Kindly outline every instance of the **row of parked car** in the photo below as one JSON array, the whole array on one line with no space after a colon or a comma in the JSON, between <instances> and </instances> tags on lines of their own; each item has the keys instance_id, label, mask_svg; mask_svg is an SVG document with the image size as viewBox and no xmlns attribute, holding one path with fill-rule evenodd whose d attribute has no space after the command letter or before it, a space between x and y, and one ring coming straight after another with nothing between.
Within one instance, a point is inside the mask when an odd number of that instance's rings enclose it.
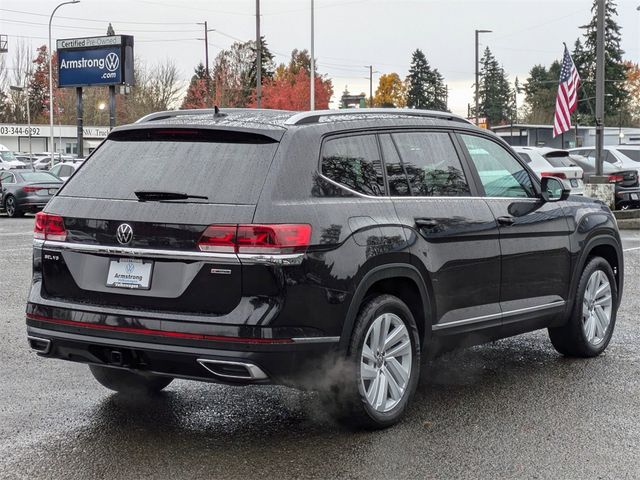
<instances>
[{"instance_id":1,"label":"row of parked car","mask_svg":"<svg viewBox=\"0 0 640 480\"><path fill-rule=\"evenodd\" d=\"M37 153L32 155L35 172L30 171L31 157L0 149L0 211L5 211L9 217L20 216L25 213L38 211L44 207L49 199L80 165L84 159L65 155L55 157L55 165L51 167L51 153ZM584 195L584 184L596 171L595 148L577 148L565 150L542 147L519 146L513 148L539 177L553 177L561 179L574 195ZM604 146L605 154L603 172L615 186L615 207L619 210L634 208L640 208L640 186L639 182L640 158L640 145Z\"/></svg>"},{"instance_id":2,"label":"row of parked car","mask_svg":"<svg viewBox=\"0 0 640 480\"><path fill-rule=\"evenodd\" d=\"M4 211L9 217L17 217L42 210L49 200L78 167L84 159L66 155L53 155L54 166L52 166L52 154L47 152L43 153L27 154L17 154L0 145L0 211Z\"/></svg>"},{"instance_id":3,"label":"row of parked car","mask_svg":"<svg viewBox=\"0 0 640 480\"><path fill-rule=\"evenodd\" d=\"M591 176L595 175L596 171L595 148L576 148L565 150L541 147L514 147L515 151L524 159L539 177L552 176L562 179L567 186L571 188L571 194L584 195L584 182L588 182ZM604 146L605 156L603 166L603 173L615 187L615 209L623 210L634 208L640 208L640 186L639 182L640 158L640 146L636 145Z\"/></svg>"}]
</instances>

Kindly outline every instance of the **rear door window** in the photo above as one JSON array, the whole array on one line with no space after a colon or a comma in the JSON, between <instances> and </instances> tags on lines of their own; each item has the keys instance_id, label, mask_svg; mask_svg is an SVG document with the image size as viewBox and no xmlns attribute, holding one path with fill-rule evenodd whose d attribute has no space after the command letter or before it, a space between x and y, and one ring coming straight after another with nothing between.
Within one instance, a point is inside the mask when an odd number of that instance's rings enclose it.
<instances>
[{"instance_id":1,"label":"rear door window","mask_svg":"<svg viewBox=\"0 0 640 480\"><path fill-rule=\"evenodd\" d=\"M390 196L410 196L411 194L405 170L393 141L389 134L385 134L379 136L381 149L383 155L389 189Z\"/></svg>"},{"instance_id":2,"label":"rear door window","mask_svg":"<svg viewBox=\"0 0 640 480\"><path fill-rule=\"evenodd\" d=\"M459 158L450 136L445 132L409 132L405 133L393 133L392 137L400 155L408 178L411 191L413 196L470 196L470 189Z\"/></svg>"},{"instance_id":3,"label":"rear door window","mask_svg":"<svg viewBox=\"0 0 640 480\"><path fill-rule=\"evenodd\" d=\"M381 160L375 135L353 135L355 136L342 137L331 139L324 143L322 157L322 174L337 183L362 194L373 196L381 196L385 195L384 179Z\"/></svg>"},{"instance_id":4,"label":"rear door window","mask_svg":"<svg viewBox=\"0 0 640 480\"><path fill-rule=\"evenodd\" d=\"M229 204L256 204L277 147L278 142L266 136L235 131L160 129L119 132L105 141L100 146L61 190L63 196L108 199L137 200L135 191L161 191L182 193L208 197L202 200L190 198L189 202L199 202Z\"/></svg>"},{"instance_id":5,"label":"rear door window","mask_svg":"<svg viewBox=\"0 0 640 480\"><path fill-rule=\"evenodd\" d=\"M619 149L618 151L632 160L636 162L640 162L640 150L628 149Z\"/></svg>"}]
</instances>

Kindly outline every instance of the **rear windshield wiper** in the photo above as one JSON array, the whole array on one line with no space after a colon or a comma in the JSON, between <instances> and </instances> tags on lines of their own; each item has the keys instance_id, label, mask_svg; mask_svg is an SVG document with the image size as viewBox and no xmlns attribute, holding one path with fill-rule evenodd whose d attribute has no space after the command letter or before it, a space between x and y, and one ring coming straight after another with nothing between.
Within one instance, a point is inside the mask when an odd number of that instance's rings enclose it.
<instances>
[{"instance_id":1,"label":"rear windshield wiper","mask_svg":"<svg viewBox=\"0 0 640 480\"><path fill-rule=\"evenodd\" d=\"M168 201L175 200L198 199L208 200L207 196L192 195L190 194L177 192L155 191L134 191L135 194L140 201Z\"/></svg>"}]
</instances>

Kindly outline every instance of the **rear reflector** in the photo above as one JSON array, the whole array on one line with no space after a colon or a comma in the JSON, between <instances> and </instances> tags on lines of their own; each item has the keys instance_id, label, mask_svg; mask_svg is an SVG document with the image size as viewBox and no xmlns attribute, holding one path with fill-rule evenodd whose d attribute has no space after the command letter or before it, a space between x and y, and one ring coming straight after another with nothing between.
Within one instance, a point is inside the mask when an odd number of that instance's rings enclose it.
<instances>
[{"instance_id":1,"label":"rear reflector","mask_svg":"<svg viewBox=\"0 0 640 480\"><path fill-rule=\"evenodd\" d=\"M541 175L541 177L554 177L562 179L566 179L566 175L564 173L560 172L542 172Z\"/></svg>"},{"instance_id":2,"label":"rear reflector","mask_svg":"<svg viewBox=\"0 0 640 480\"><path fill-rule=\"evenodd\" d=\"M34 229L34 239L61 241L65 241L67 236L67 232L64 225L64 220L62 216L52 215L42 212L38 212L36 215Z\"/></svg>"},{"instance_id":3,"label":"rear reflector","mask_svg":"<svg viewBox=\"0 0 640 480\"><path fill-rule=\"evenodd\" d=\"M310 244L311 236L311 226L307 224L272 224L268 225L256 224L247 224L243 225L210 225L202 235L198 245L200 251L227 253L251 253L284 254L305 252Z\"/></svg>"}]
</instances>

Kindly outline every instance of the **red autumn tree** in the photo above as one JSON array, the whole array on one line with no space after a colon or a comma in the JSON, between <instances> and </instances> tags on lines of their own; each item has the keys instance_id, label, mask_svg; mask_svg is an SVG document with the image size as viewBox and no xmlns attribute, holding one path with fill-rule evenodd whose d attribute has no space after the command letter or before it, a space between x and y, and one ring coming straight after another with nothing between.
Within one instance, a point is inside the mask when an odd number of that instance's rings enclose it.
<instances>
[{"instance_id":1,"label":"red autumn tree","mask_svg":"<svg viewBox=\"0 0 640 480\"><path fill-rule=\"evenodd\" d=\"M280 75L275 78L268 81L263 85L262 94L262 108L275 109L293 110L297 111L308 110L310 105L310 77L308 72L304 69L300 69L297 73L291 73ZM316 75L315 80L315 109L327 109L333 92L333 87L330 79L326 79ZM255 107L256 103L254 98L251 106Z\"/></svg>"},{"instance_id":2,"label":"red autumn tree","mask_svg":"<svg viewBox=\"0 0 640 480\"><path fill-rule=\"evenodd\" d=\"M197 109L210 107L210 103L206 80L202 79L197 79L191 83L187 91L181 107L183 109Z\"/></svg>"}]
</instances>

